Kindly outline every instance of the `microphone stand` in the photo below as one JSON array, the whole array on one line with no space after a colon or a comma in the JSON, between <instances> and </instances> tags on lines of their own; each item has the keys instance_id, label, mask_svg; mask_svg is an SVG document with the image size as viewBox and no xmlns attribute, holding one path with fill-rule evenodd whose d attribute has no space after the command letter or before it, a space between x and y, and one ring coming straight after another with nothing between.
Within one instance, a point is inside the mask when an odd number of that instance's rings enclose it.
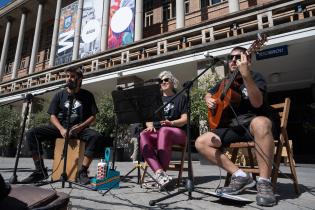
<instances>
[{"instance_id":1,"label":"microphone stand","mask_svg":"<svg viewBox=\"0 0 315 210\"><path fill-rule=\"evenodd\" d=\"M18 183L17 178L17 169L20 156L21 149L22 143L24 136L25 129L26 125L26 121L29 114L29 106L32 102L33 97L39 95L52 91L54 91L62 87L66 87L63 85L60 87L58 87L54 89L48 90L38 94L34 94L28 93L25 97L25 98L20 99L4 104L0 105L2 106L17 102L22 100L26 101L26 105L25 110L23 116L22 128L20 136L17 147L17 149L15 157L15 163L13 173L14 174L10 177L9 182L10 184L14 184Z\"/></svg>"},{"instance_id":2,"label":"microphone stand","mask_svg":"<svg viewBox=\"0 0 315 210\"><path fill-rule=\"evenodd\" d=\"M26 101L26 105L23 117L23 120L21 133L18 144L17 148L16 157L13 173L9 180L9 183L13 184L17 183L17 169L20 155L21 147L24 135L26 123L27 117L29 113L29 106L32 101L33 97L33 95L31 94L27 94L24 100Z\"/></svg>"},{"instance_id":3,"label":"microphone stand","mask_svg":"<svg viewBox=\"0 0 315 210\"><path fill-rule=\"evenodd\" d=\"M188 103L187 106L187 140L188 144L187 148L188 156L188 178L185 183L185 187L184 189L180 189L176 192L171 194L169 194L161 198L149 201L149 205L152 206L161 201L165 200L183 193L188 192L188 199L192 199L192 192L197 192L202 194L211 195L216 197L220 197L219 196L211 193L205 192L195 188L194 186L193 177L192 165L191 152L191 146L190 115L190 90L193 85L194 82L207 71L220 61L220 59L216 58L214 58L210 66L206 68L196 77L193 80L185 82L183 86L183 89L173 96L168 103L166 103L158 109L156 110L156 114L157 113L165 107L179 95L185 91L186 93Z\"/></svg>"},{"instance_id":4,"label":"microphone stand","mask_svg":"<svg viewBox=\"0 0 315 210\"><path fill-rule=\"evenodd\" d=\"M61 175L62 187L63 189L65 186L65 182L68 181L67 173L66 169L67 165L67 158L68 148L70 132L70 122L71 114L73 106L74 96L72 93L68 93L69 105L67 112L66 131L64 146L63 151L63 158L64 162L63 167L63 171ZM70 184L71 186L71 183Z\"/></svg>"}]
</instances>

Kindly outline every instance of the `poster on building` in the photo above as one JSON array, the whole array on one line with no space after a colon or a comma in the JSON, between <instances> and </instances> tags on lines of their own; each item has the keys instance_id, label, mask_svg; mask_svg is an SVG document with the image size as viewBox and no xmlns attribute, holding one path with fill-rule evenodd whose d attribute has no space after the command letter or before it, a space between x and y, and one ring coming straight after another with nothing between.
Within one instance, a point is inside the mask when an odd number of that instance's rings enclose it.
<instances>
[{"instance_id":1,"label":"poster on building","mask_svg":"<svg viewBox=\"0 0 315 210\"><path fill-rule=\"evenodd\" d=\"M59 27L58 41L57 48L57 52L55 61L55 65L58 65L71 62L72 58L73 50L74 39L75 27L77 17L78 5L78 1L76 1L71 4L61 9Z\"/></svg>"},{"instance_id":2,"label":"poster on building","mask_svg":"<svg viewBox=\"0 0 315 210\"><path fill-rule=\"evenodd\" d=\"M135 0L111 0L110 9L109 29L108 32L108 48L115 48L129 44L133 42L134 40L134 33L135 5Z\"/></svg>"},{"instance_id":3,"label":"poster on building","mask_svg":"<svg viewBox=\"0 0 315 210\"><path fill-rule=\"evenodd\" d=\"M11 0L0 0L0 8L1 8L7 5L13 1Z\"/></svg>"},{"instance_id":4,"label":"poster on building","mask_svg":"<svg viewBox=\"0 0 315 210\"><path fill-rule=\"evenodd\" d=\"M81 31L80 48L79 52L80 58L83 58L94 54L100 52L101 48L101 35L102 19L104 0L84 0L82 19Z\"/></svg>"}]
</instances>

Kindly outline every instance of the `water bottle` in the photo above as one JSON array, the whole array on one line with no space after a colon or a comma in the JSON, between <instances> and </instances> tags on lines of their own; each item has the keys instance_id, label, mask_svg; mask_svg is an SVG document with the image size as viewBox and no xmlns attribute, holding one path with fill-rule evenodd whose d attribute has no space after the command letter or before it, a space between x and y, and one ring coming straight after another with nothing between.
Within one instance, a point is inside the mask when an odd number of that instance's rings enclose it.
<instances>
[{"instance_id":1,"label":"water bottle","mask_svg":"<svg viewBox=\"0 0 315 210\"><path fill-rule=\"evenodd\" d=\"M106 164L102 158L101 161L98 163L97 168L97 179L102 179L106 178Z\"/></svg>"}]
</instances>

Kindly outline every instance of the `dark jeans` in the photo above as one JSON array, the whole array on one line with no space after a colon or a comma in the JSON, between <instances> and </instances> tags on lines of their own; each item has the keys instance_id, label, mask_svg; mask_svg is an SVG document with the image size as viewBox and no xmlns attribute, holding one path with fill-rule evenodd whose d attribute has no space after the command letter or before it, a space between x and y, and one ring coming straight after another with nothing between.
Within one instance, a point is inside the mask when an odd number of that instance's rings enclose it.
<instances>
[{"instance_id":1,"label":"dark jeans","mask_svg":"<svg viewBox=\"0 0 315 210\"><path fill-rule=\"evenodd\" d=\"M41 143L43 141L55 141L56 138L63 138L60 133L58 129L55 126L51 125L45 125L37 127L31 129L26 132L26 140L32 153L32 155L36 155L43 154ZM94 157L93 156L97 147L104 139L104 137L96 131L92 129L88 128L86 128L80 132L76 138L80 139L86 143L85 150L85 155L90 157Z\"/></svg>"}]
</instances>

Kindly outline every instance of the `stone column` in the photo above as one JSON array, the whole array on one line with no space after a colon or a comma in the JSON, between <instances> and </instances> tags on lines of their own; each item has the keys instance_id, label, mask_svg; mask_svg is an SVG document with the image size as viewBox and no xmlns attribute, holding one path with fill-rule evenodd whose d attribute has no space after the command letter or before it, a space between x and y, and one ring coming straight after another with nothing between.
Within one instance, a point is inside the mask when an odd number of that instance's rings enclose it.
<instances>
[{"instance_id":1,"label":"stone column","mask_svg":"<svg viewBox=\"0 0 315 210\"><path fill-rule=\"evenodd\" d=\"M179 28L183 28L185 25L185 5L184 0L176 0L176 26L177 30Z\"/></svg>"},{"instance_id":2,"label":"stone column","mask_svg":"<svg viewBox=\"0 0 315 210\"><path fill-rule=\"evenodd\" d=\"M7 21L5 35L3 43L1 56L0 61L0 79L2 82L2 75L3 77L6 62L8 50L10 39L10 34L11 26L13 19L11 17L7 17Z\"/></svg>"},{"instance_id":3,"label":"stone column","mask_svg":"<svg viewBox=\"0 0 315 210\"><path fill-rule=\"evenodd\" d=\"M33 73L35 69L36 61L37 56L38 52L39 43L41 35L42 16L43 10L43 6L44 0L38 0L39 5L38 6L37 16L35 28L33 42L31 55L29 69L29 74Z\"/></svg>"},{"instance_id":4,"label":"stone column","mask_svg":"<svg viewBox=\"0 0 315 210\"><path fill-rule=\"evenodd\" d=\"M135 19L135 36L134 41L138 41L142 39L143 37L143 0L136 0L136 4Z\"/></svg>"},{"instance_id":5,"label":"stone column","mask_svg":"<svg viewBox=\"0 0 315 210\"><path fill-rule=\"evenodd\" d=\"M58 32L60 19L60 15L62 0L57 0L56 6L55 17L54 23L53 34L51 43L50 56L49 63L49 67L55 66L54 65L56 53L56 48L58 36Z\"/></svg>"},{"instance_id":6,"label":"stone column","mask_svg":"<svg viewBox=\"0 0 315 210\"><path fill-rule=\"evenodd\" d=\"M111 0L104 0L103 12L102 23L101 32L102 30L101 37L101 52L105 51L107 48L108 35L109 19L110 1Z\"/></svg>"},{"instance_id":7,"label":"stone column","mask_svg":"<svg viewBox=\"0 0 315 210\"><path fill-rule=\"evenodd\" d=\"M23 46L24 37L25 25L27 13L27 10L24 8L22 8L22 12L20 24L19 32L16 49L14 61L12 70L11 79L15 79L17 76L17 71L19 67L21 59L22 48Z\"/></svg>"},{"instance_id":8,"label":"stone column","mask_svg":"<svg viewBox=\"0 0 315 210\"><path fill-rule=\"evenodd\" d=\"M229 6L229 12L231 13L236 12L240 10L240 7L239 0L228 0Z\"/></svg>"},{"instance_id":9,"label":"stone column","mask_svg":"<svg viewBox=\"0 0 315 210\"><path fill-rule=\"evenodd\" d=\"M78 0L78 13L75 27L74 40L73 52L72 59L73 61L78 59L79 53L80 41L80 37L82 21L83 6L84 0Z\"/></svg>"}]
</instances>

